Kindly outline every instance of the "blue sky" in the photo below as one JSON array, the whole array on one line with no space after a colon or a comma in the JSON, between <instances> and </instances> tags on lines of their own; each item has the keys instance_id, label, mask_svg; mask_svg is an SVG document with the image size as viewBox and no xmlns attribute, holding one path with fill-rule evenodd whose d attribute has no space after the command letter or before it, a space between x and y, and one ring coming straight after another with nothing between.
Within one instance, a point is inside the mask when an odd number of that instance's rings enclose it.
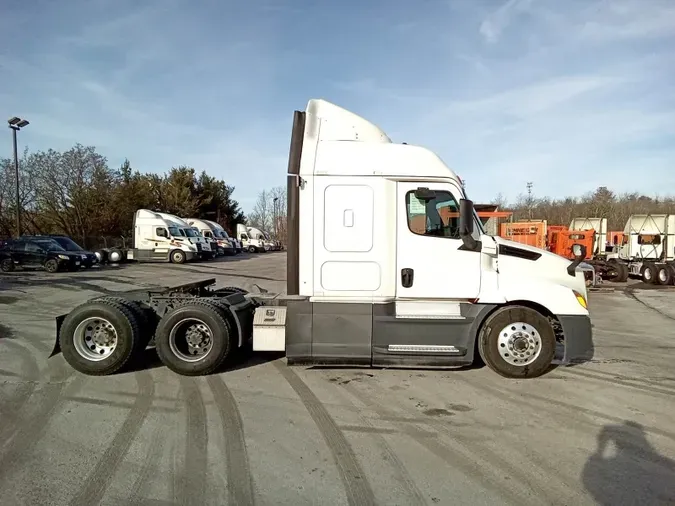
<instances>
[{"instance_id":1,"label":"blue sky","mask_svg":"<svg viewBox=\"0 0 675 506\"><path fill-rule=\"evenodd\" d=\"M20 133L20 144L33 149L67 149L76 142L95 146L116 167L126 156L139 170L163 172L180 163L204 169L236 186L235 196L249 212L259 190L284 183L293 109L304 109L308 98L324 98L354 111L381 126L394 140L424 145L434 150L466 180L472 199L485 202L500 192L512 199L532 180L536 195L562 196L583 193L603 184L617 191L640 191L650 194L675 193L675 0L416 0L364 1L250 0L241 3L224 0L80 0L13 2L1 0L0 28L4 41L0 49L0 108L5 116L25 116L32 124ZM9 132L0 154L9 156L11 147Z\"/></svg>"}]
</instances>

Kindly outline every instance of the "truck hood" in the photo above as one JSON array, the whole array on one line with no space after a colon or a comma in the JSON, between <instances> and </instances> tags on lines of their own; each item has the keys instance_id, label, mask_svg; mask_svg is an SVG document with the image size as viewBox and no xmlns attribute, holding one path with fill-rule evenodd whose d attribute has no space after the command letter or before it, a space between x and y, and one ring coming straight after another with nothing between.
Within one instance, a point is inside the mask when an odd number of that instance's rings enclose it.
<instances>
[{"instance_id":1,"label":"truck hood","mask_svg":"<svg viewBox=\"0 0 675 506\"><path fill-rule=\"evenodd\" d=\"M485 237L484 242L494 241L498 261L499 277L536 278L544 280L572 289L587 297L586 283L582 269L577 267L574 277L568 274L567 268L573 262L563 257L542 249L508 240L500 237Z\"/></svg>"}]
</instances>

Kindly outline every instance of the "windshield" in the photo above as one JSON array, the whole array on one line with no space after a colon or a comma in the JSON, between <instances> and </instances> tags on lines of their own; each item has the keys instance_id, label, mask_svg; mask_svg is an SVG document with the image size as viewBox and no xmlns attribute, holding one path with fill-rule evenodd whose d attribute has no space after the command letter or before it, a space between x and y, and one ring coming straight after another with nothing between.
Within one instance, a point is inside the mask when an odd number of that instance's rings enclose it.
<instances>
[{"instance_id":1,"label":"windshield","mask_svg":"<svg viewBox=\"0 0 675 506\"><path fill-rule=\"evenodd\" d=\"M187 237L199 237L199 235L197 231L195 229L191 228L186 228L188 229L183 229Z\"/></svg>"},{"instance_id":2,"label":"windshield","mask_svg":"<svg viewBox=\"0 0 675 506\"><path fill-rule=\"evenodd\" d=\"M54 239L61 247L68 251L84 251L81 247L71 239L67 237L59 237Z\"/></svg>"},{"instance_id":3,"label":"windshield","mask_svg":"<svg viewBox=\"0 0 675 506\"><path fill-rule=\"evenodd\" d=\"M54 240L48 240L43 240L33 241L42 248L49 251L66 251L61 245Z\"/></svg>"},{"instance_id":4,"label":"windshield","mask_svg":"<svg viewBox=\"0 0 675 506\"><path fill-rule=\"evenodd\" d=\"M228 239L229 237L229 236L226 231L222 230L220 232L219 230L220 237Z\"/></svg>"},{"instance_id":5,"label":"windshield","mask_svg":"<svg viewBox=\"0 0 675 506\"><path fill-rule=\"evenodd\" d=\"M175 237L179 237L184 235L181 231L181 230L176 227L168 227L169 232L171 236Z\"/></svg>"}]
</instances>

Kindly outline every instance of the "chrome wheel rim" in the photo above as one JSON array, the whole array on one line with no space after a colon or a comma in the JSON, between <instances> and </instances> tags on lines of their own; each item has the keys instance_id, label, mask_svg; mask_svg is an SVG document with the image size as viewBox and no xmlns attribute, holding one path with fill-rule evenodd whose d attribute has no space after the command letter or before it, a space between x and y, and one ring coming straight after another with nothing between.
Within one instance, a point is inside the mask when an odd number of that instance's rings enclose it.
<instances>
[{"instance_id":1,"label":"chrome wheel rim","mask_svg":"<svg viewBox=\"0 0 675 506\"><path fill-rule=\"evenodd\" d=\"M539 357L542 347L541 337L538 331L530 324L523 322L515 322L506 326L500 331L497 344L500 356L509 364L522 367L531 364Z\"/></svg>"},{"instance_id":2,"label":"chrome wheel rim","mask_svg":"<svg viewBox=\"0 0 675 506\"><path fill-rule=\"evenodd\" d=\"M213 348L213 334L210 328L203 320L196 318L186 318L174 325L170 332L169 339L169 345L173 354L182 360L188 362L196 362L208 356Z\"/></svg>"},{"instance_id":3,"label":"chrome wheel rim","mask_svg":"<svg viewBox=\"0 0 675 506\"><path fill-rule=\"evenodd\" d=\"M80 356L90 361L101 361L111 356L118 344L118 336L115 328L109 320L98 317L91 317L82 321L75 330L73 338L73 343L76 350Z\"/></svg>"}]
</instances>

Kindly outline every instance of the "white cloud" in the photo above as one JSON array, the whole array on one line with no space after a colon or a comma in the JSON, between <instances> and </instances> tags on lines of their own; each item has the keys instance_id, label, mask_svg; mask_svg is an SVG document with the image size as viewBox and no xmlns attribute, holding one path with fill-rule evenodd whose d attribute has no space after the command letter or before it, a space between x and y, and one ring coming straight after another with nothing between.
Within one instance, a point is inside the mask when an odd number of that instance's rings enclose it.
<instances>
[{"instance_id":1,"label":"white cloud","mask_svg":"<svg viewBox=\"0 0 675 506\"><path fill-rule=\"evenodd\" d=\"M492 43L496 42L504 31L518 14L528 10L534 0L508 0L485 18L480 25L479 31L486 41Z\"/></svg>"}]
</instances>

